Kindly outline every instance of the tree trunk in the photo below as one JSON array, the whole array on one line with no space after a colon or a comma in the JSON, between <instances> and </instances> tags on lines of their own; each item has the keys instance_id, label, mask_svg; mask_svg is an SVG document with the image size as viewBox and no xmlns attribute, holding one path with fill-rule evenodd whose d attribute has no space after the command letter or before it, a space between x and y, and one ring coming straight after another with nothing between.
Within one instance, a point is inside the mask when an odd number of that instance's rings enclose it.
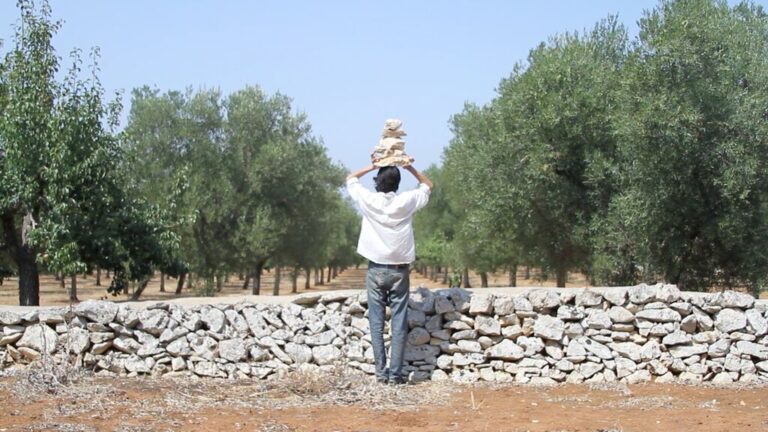
<instances>
[{"instance_id":1,"label":"tree trunk","mask_svg":"<svg viewBox=\"0 0 768 432\"><path fill-rule=\"evenodd\" d=\"M18 230L15 225L15 214L12 212L7 212L2 215L2 224L5 240L5 244L16 264L19 278L18 284L19 292L19 306L39 306L40 301L39 296L39 274L36 261L36 251L27 243L27 235L34 222L31 214L27 214L23 220L20 235L20 237L17 236Z\"/></svg>"},{"instance_id":2,"label":"tree trunk","mask_svg":"<svg viewBox=\"0 0 768 432\"><path fill-rule=\"evenodd\" d=\"M305 283L305 290L309 290L311 288L310 283L311 270L307 267L305 270L305 274L306 278Z\"/></svg>"},{"instance_id":3,"label":"tree trunk","mask_svg":"<svg viewBox=\"0 0 768 432\"><path fill-rule=\"evenodd\" d=\"M292 293L297 293L298 287L297 289L298 272L296 268L294 267L291 274L292 282Z\"/></svg>"},{"instance_id":4,"label":"tree trunk","mask_svg":"<svg viewBox=\"0 0 768 432\"><path fill-rule=\"evenodd\" d=\"M254 295L260 295L261 279L263 268L264 262L260 262L256 264L256 268L253 274L253 278L252 293Z\"/></svg>"},{"instance_id":5,"label":"tree trunk","mask_svg":"<svg viewBox=\"0 0 768 432\"><path fill-rule=\"evenodd\" d=\"M567 278L567 270L563 268L558 268L560 269L556 269L556 286L559 287L564 287L566 286Z\"/></svg>"},{"instance_id":6,"label":"tree trunk","mask_svg":"<svg viewBox=\"0 0 768 432\"><path fill-rule=\"evenodd\" d=\"M97 286L101 286L101 269L97 267L96 270L96 278L95 285Z\"/></svg>"},{"instance_id":7,"label":"tree trunk","mask_svg":"<svg viewBox=\"0 0 768 432\"><path fill-rule=\"evenodd\" d=\"M324 268L322 267L320 267L319 272L319 283L315 284L318 285L324 285Z\"/></svg>"},{"instance_id":8,"label":"tree trunk","mask_svg":"<svg viewBox=\"0 0 768 432\"><path fill-rule=\"evenodd\" d=\"M443 284L447 286L448 284L449 286L449 269L447 266L444 268L443 279Z\"/></svg>"},{"instance_id":9,"label":"tree trunk","mask_svg":"<svg viewBox=\"0 0 768 432\"><path fill-rule=\"evenodd\" d=\"M332 269L332 278L335 279L338 275L338 268L334 266Z\"/></svg>"},{"instance_id":10,"label":"tree trunk","mask_svg":"<svg viewBox=\"0 0 768 432\"><path fill-rule=\"evenodd\" d=\"M67 289L66 288L65 277L63 273L61 273L58 279L60 288L63 290Z\"/></svg>"},{"instance_id":11,"label":"tree trunk","mask_svg":"<svg viewBox=\"0 0 768 432\"><path fill-rule=\"evenodd\" d=\"M486 272L480 272L481 282L481 287L483 288L487 288L488 286L488 277Z\"/></svg>"},{"instance_id":12,"label":"tree trunk","mask_svg":"<svg viewBox=\"0 0 768 432\"><path fill-rule=\"evenodd\" d=\"M223 286L226 279L226 277L221 275L222 274L218 274L216 275L215 276L215 281L216 285L215 288L216 292L220 292L223 290Z\"/></svg>"},{"instance_id":13,"label":"tree trunk","mask_svg":"<svg viewBox=\"0 0 768 432\"><path fill-rule=\"evenodd\" d=\"M530 272L530 266L526 265L528 266L525 266L524 279L526 280L530 280L531 277Z\"/></svg>"},{"instance_id":14,"label":"tree trunk","mask_svg":"<svg viewBox=\"0 0 768 432\"><path fill-rule=\"evenodd\" d=\"M277 265L275 268L274 282L273 289L273 293L274 297L279 295L281 274L281 266Z\"/></svg>"},{"instance_id":15,"label":"tree trunk","mask_svg":"<svg viewBox=\"0 0 768 432\"><path fill-rule=\"evenodd\" d=\"M159 291L161 292L165 292L165 276L164 272L161 272L160 275L160 287Z\"/></svg>"},{"instance_id":16,"label":"tree trunk","mask_svg":"<svg viewBox=\"0 0 768 432\"><path fill-rule=\"evenodd\" d=\"M189 273L187 274L186 283L186 287L188 291L191 291L192 284L193 282L193 278L191 273Z\"/></svg>"},{"instance_id":17,"label":"tree trunk","mask_svg":"<svg viewBox=\"0 0 768 432\"><path fill-rule=\"evenodd\" d=\"M109 270L107 270L106 277L108 279L112 278L111 277L111 271Z\"/></svg>"},{"instance_id":18,"label":"tree trunk","mask_svg":"<svg viewBox=\"0 0 768 432\"><path fill-rule=\"evenodd\" d=\"M68 300L71 302L77 302L79 301L77 297L77 277L75 273L71 277L70 287L68 293Z\"/></svg>"},{"instance_id":19,"label":"tree trunk","mask_svg":"<svg viewBox=\"0 0 768 432\"><path fill-rule=\"evenodd\" d=\"M149 282L149 278L147 278L140 283L139 286L134 292L131 297L131 300L135 301L139 300L139 299L143 292L146 288Z\"/></svg>"},{"instance_id":20,"label":"tree trunk","mask_svg":"<svg viewBox=\"0 0 768 432\"><path fill-rule=\"evenodd\" d=\"M329 264L327 274L327 278L326 283L330 284L332 279L332 268Z\"/></svg>"},{"instance_id":21,"label":"tree trunk","mask_svg":"<svg viewBox=\"0 0 768 432\"><path fill-rule=\"evenodd\" d=\"M182 272L179 276L177 283L177 286L175 292L176 295L180 295L182 291L184 285L186 274L185 272Z\"/></svg>"},{"instance_id":22,"label":"tree trunk","mask_svg":"<svg viewBox=\"0 0 768 432\"><path fill-rule=\"evenodd\" d=\"M0 286L3 286L4 281L4 277L2 276L0 276Z\"/></svg>"},{"instance_id":23,"label":"tree trunk","mask_svg":"<svg viewBox=\"0 0 768 432\"><path fill-rule=\"evenodd\" d=\"M512 265L509 271L509 286L511 287L515 287L517 286L516 282L517 276L517 265Z\"/></svg>"},{"instance_id":24,"label":"tree trunk","mask_svg":"<svg viewBox=\"0 0 768 432\"><path fill-rule=\"evenodd\" d=\"M248 287L250 282L251 277L251 273L246 273L243 278L244 282L242 286L242 290L247 290Z\"/></svg>"},{"instance_id":25,"label":"tree trunk","mask_svg":"<svg viewBox=\"0 0 768 432\"><path fill-rule=\"evenodd\" d=\"M25 251L18 254L17 262L19 278L19 304L22 306L39 306L40 302L39 295L39 275L37 266L34 260L34 256L31 252L28 247L24 247Z\"/></svg>"},{"instance_id":26,"label":"tree trunk","mask_svg":"<svg viewBox=\"0 0 768 432\"><path fill-rule=\"evenodd\" d=\"M467 268L466 267L463 271L462 278L462 287L465 288L471 288L471 286L469 276L469 272Z\"/></svg>"}]
</instances>

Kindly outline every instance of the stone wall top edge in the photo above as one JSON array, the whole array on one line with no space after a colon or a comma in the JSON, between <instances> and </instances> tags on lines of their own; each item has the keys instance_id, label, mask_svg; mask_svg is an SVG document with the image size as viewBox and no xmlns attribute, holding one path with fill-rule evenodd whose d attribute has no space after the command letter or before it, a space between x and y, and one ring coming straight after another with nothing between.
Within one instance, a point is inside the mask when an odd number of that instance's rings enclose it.
<instances>
[{"instance_id":1,"label":"stone wall top edge","mask_svg":"<svg viewBox=\"0 0 768 432\"><path fill-rule=\"evenodd\" d=\"M253 295L218 297L185 297L166 300L149 300L139 301L85 300L89 301L105 301L114 303L120 307L126 307L134 309L156 308L163 305L173 305L191 308L204 306L248 304L256 305L260 304L277 305L291 304L314 303L321 298L348 297L361 293L363 289L348 289L311 292L284 296L259 296ZM607 287L570 287L562 288L529 286L527 287L502 287L459 289L471 295L486 295L505 296L526 295L533 291L551 291L557 293L567 292L578 293L588 290L600 293L633 288L633 286ZM70 305L52 305L32 306L0 305L0 312L6 311L19 313L42 309L68 309ZM718 292L709 293L690 291L680 291L682 296L691 298L718 294ZM434 288L429 290L436 293L453 291L458 288ZM768 305L768 299L756 299L755 305ZM411 291L412 293L424 288L414 287ZM71 306L76 308L76 303Z\"/></svg>"}]
</instances>

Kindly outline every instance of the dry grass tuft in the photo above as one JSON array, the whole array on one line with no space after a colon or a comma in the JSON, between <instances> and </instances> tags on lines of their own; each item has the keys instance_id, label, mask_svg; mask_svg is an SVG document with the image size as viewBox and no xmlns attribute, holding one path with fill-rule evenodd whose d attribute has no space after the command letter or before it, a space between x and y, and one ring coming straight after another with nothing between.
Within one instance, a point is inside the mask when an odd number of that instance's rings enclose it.
<instances>
[{"instance_id":1,"label":"dry grass tuft","mask_svg":"<svg viewBox=\"0 0 768 432\"><path fill-rule=\"evenodd\" d=\"M342 367L336 367L331 370L322 372L309 370L301 370L290 373L279 379L268 382L266 386L272 390L282 390L300 397L314 397L321 396L328 393L342 391L350 389L354 386L354 382L361 378L351 371Z\"/></svg>"},{"instance_id":2,"label":"dry grass tuft","mask_svg":"<svg viewBox=\"0 0 768 432\"><path fill-rule=\"evenodd\" d=\"M20 398L29 397L31 398L42 393L54 395L60 394L68 389L74 389L79 382L86 376L91 375L88 371L67 361L58 363L48 356L43 356L43 358L32 363L21 369L17 369L13 375L16 379L19 385L14 386L12 391L15 396Z\"/></svg>"}]
</instances>

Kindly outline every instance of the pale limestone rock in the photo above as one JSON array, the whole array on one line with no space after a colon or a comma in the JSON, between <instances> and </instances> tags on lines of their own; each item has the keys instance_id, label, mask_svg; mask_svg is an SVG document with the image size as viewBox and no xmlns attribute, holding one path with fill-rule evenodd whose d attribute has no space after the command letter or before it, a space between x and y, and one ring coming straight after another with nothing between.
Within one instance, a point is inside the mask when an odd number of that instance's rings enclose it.
<instances>
[{"instance_id":1,"label":"pale limestone rock","mask_svg":"<svg viewBox=\"0 0 768 432\"><path fill-rule=\"evenodd\" d=\"M690 346L682 345L674 346L669 348L669 351L672 356L676 358L685 358L706 353L708 350L708 346L701 344L695 344Z\"/></svg>"},{"instance_id":2,"label":"pale limestone rock","mask_svg":"<svg viewBox=\"0 0 768 432\"><path fill-rule=\"evenodd\" d=\"M21 316L15 312L9 311L0 311L0 324L5 325L16 325L21 323Z\"/></svg>"},{"instance_id":3,"label":"pale limestone rock","mask_svg":"<svg viewBox=\"0 0 768 432\"><path fill-rule=\"evenodd\" d=\"M745 312L749 328L751 329L751 334L758 337L768 334L768 320L766 320L758 310L750 309Z\"/></svg>"},{"instance_id":4,"label":"pale limestone rock","mask_svg":"<svg viewBox=\"0 0 768 432\"><path fill-rule=\"evenodd\" d=\"M574 306L565 305L558 308L557 315L558 318L564 321L579 321L583 319L586 315L586 314L583 308Z\"/></svg>"},{"instance_id":5,"label":"pale limestone rock","mask_svg":"<svg viewBox=\"0 0 768 432\"><path fill-rule=\"evenodd\" d=\"M479 342L472 340L460 340L457 344L460 352L469 353L473 352L478 353L482 352L483 349Z\"/></svg>"},{"instance_id":6,"label":"pale limestone rock","mask_svg":"<svg viewBox=\"0 0 768 432\"><path fill-rule=\"evenodd\" d=\"M528 293L528 298L531 303L534 310L539 311L543 311L552 309L560 305L560 298L558 294L551 290L534 290Z\"/></svg>"},{"instance_id":7,"label":"pale limestone rock","mask_svg":"<svg viewBox=\"0 0 768 432\"><path fill-rule=\"evenodd\" d=\"M739 330L744 329L747 324L746 313L736 309L724 308L716 316L715 323L715 327L720 331L724 333L728 333Z\"/></svg>"},{"instance_id":8,"label":"pale limestone rock","mask_svg":"<svg viewBox=\"0 0 768 432\"><path fill-rule=\"evenodd\" d=\"M755 301L754 297L748 294L729 290L718 294L714 302L716 304L724 308L732 308L747 309L752 307Z\"/></svg>"},{"instance_id":9,"label":"pale limestone rock","mask_svg":"<svg viewBox=\"0 0 768 432\"><path fill-rule=\"evenodd\" d=\"M118 311L118 307L115 303L106 301L87 300L80 303L75 307L74 311L76 315L82 316L92 321L100 323L105 325L115 320Z\"/></svg>"},{"instance_id":10,"label":"pale limestone rock","mask_svg":"<svg viewBox=\"0 0 768 432\"><path fill-rule=\"evenodd\" d=\"M596 309L590 309L588 315L583 322L588 328L600 330L601 329L610 329L612 325L612 320L608 313L604 311Z\"/></svg>"},{"instance_id":11,"label":"pale limestone rock","mask_svg":"<svg viewBox=\"0 0 768 432\"><path fill-rule=\"evenodd\" d=\"M640 311L635 314L636 318L643 319L653 322L658 323L675 322L679 322L681 318L680 314L672 309L665 308L663 309L645 309Z\"/></svg>"},{"instance_id":12,"label":"pale limestone rock","mask_svg":"<svg viewBox=\"0 0 768 432\"><path fill-rule=\"evenodd\" d=\"M622 287L617 287L613 288L604 288L602 292L603 298L615 306L622 306L626 303L628 295L627 289Z\"/></svg>"},{"instance_id":13,"label":"pale limestone rock","mask_svg":"<svg viewBox=\"0 0 768 432\"><path fill-rule=\"evenodd\" d=\"M515 303L512 299L512 297L504 296L498 296L493 302L493 312L497 315L509 315L515 313Z\"/></svg>"},{"instance_id":14,"label":"pale limestone rock","mask_svg":"<svg viewBox=\"0 0 768 432\"><path fill-rule=\"evenodd\" d=\"M610 349L606 346L592 339L584 337L580 341L589 353L590 352L601 359L612 359L614 356Z\"/></svg>"},{"instance_id":15,"label":"pale limestone rock","mask_svg":"<svg viewBox=\"0 0 768 432\"><path fill-rule=\"evenodd\" d=\"M501 326L500 322L496 319L492 317L488 316L479 315L475 317L475 321L474 326L480 335L495 336L501 335Z\"/></svg>"},{"instance_id":16,"label":"pale limestone rock","mask_svg":"<svg viewBox=\"0 0 768 432\"><path fill-rule=\"evenodd\" d=\"M634 372L630 375L623 379L628 384L637 384L650 381L652 378L650 372L646 370L642 369L643 370L638 370Z\"/></svg>"},{"instance_id":17,"label":"pale limestone rock","mask_svg":"<svg viewBox=\"0 0 768 432\"><path fill-rule=\"evenodd\" d=\"M166 311L159 309L153 309L149 310L143 310L138 313L138 328L155 336L160 336L166 327L169 319Z\"/></svg>"},{"instance_id":18,"label":"pale limestone rock","mask_svg":"<svg viewBox=\"0 0 768 432\"><path fill-rule=\"evenodd\" d=\"M760 360L768 360L768 346L766 346L746 341L736 341L736 347L740 353L752 356Z\"/></svg>"},{"instance_id":19,"label":"pale limestone rock","mask_svg":"<svg viewBox=\"0 0 768 432\"><path fill-rule=\"evenodd\" d=\"M642 359L642 354L643 348L639 345L635 343L631 342L623 342L619 343L613 343L609 344L610 349L611 349L620 355L620 358L628 358L634 362L640 362Z\"/></svg>"},{"instance_id":20,"label":"pale limestone rock","mask_svg":"<svg viewBox=\"0 0 768 432\"><path fill-rule=\"evenodd\" d=\"M667 346L689 344L692 340L691 336L684 332L680 331L676 331L667 335L662 339L662 343Z\"/></svg>"},{"instance_id":21,"label":"pale limestone rock","mask_svg":"<svg viewBox=\"0 0 768 432\"><path fill-rule=\"evenodd\" d=\"M38 321L41 323L50 324L54 324L64 323L64 315L66 310L62 308L40 308L38 311Z\"/></svg>"},{"instance_id":22,"label":"pale limestone rock","mask_svg":"<svg viewBox=\"0 0 768 432\"><path fill-rule=\"evenodd\" d=\"M481 314L486 315L490 315L493 313L495 296L491 295L480 295L476 294L471 297L470 304L469 313L472 315L476 315Z\"/></svg>"},{"instance_id":23,"label":"pale limestone rock","mask_svg":"<svg viewBox=\"0 0 768 432\"><path fill-rule=\"evenodd\" d=\"M515 340L519 337L523 335L523 331L521 325L511 325L513 326L503 327L502 330L502 336L508 339Z\"/></svg>"},{"instance_id":24,"label":"pale limestone rock","mask_svg":"<svg viewBox=\"0 0 768 432\"><path fill-rule=\"evenodd\" d=\"M193 372L197 375L205 377L219 377L224 378L227 374L220 370L215 363L208 361L203 361L195 364L193 370Z\"/></svg>"},{"instance_id":25,"label":"pale limestone rock","mask_svg":"<svg viewBox=\"0 0 768 432\"><path fill-rule=\"evenodd\" d=\"M613 306L608 312L608 316L613 323L630 323L634 322L635 316L634 314L625 308L620 306Z\"/></svg>"},{"instance_id":26,"label":"pale limestone rock","mask_svg":"<svg viewBox=\"0 0 768 432\"><path fill-rule=\"evenodd\" d=\"M523 348L508 339L504 339L499 343L486 350L486 356L490 358L502 359L503 360L516 361L523 358L525 352Z\"/></svg>"},{"instance_id":27,"label":"pale limestone rock","mask_svg":"<svg viewBox=\"0 0 768 432\"><path fill-rule=\"evenodd\" d=\"M321 333L306 337L304 343L310 346L314 346L327 345L331 344L337 335L335 331L331 330L328 330Z\"/></svg>"},{"instance_id":28,"label":"pale limestone rock","mask_svg":"<svg viewBox=\"0 0 768 432\"><path fill-rule=\"evenodd\" d=\"M222 340L218 345L219 357L234 363L242 361L247 358L247 351L244 339L240 338L233 339Z\"/></svg>"},{"instance_id":29,"label":"pale limestone rock","mask_svg":"<svg viewBox=\"0 0 768 432\"><path fill-rule=\"evenodd\" d=\"M46 324L36 324L26 328L22 337L16 344L16 348L26 347L41 353L44 352L51 354L56 350L56 346L58 339L57 333Z\"/></svg>"},{"instance_id":30,"label":"pale limestone rock","mask_svg":"<svg viewBox=\"0 0 768 432\"><path fill-rule=\"evenodd\" d=\"M598 292L594 290L588 288L583 290L576 295L575 302L577 306L591 307L600 305L603 300L603 296Z\"/></svg>"},{"instance_id":31,"label":"pale limestone rock","mask_svg":"<svg viewBox=\"0 0 768 432\"><path fill-rule=\"evenodd\" d=\"M174 340L166 346L166 351L173 356L178 357L184 356L185 357L191 355L191 348L187 339L183 337L181 337Z\"/></svg>"},{"instance_id":32,"label":"pale limestone rock","mask_svg":"<svg viewBox=\"0 0 768 432\"><path fill-rule=\"evenodd\" d=\"M540 315L536 320L533 327L534 335L545 339L554 340L558 340L562 339L565 329L565 325L563 321L557 318L547 315Z\"/></svg>"},{"instance_id":33,"label":"pale limestone rock","mask_svg":"<svg viewBox=\"0 0 768 432\"><path fill-rule=\"evenodd\" d=\"M685 317L681 322L680 329L685 332L691 334L696 332L697 326L697 319L695 315L692 314Z\"/></svg>"},{"instance_id":34,"label":"pale limestone rock","mask_svg":"<svg viewBox=\"0 0 768 432\"><path fill-rule=\"evenodd\" d=\"M579 365L579 373L584 377L582 378L588 379L604 368L604 364L590 362L586 362Z\"/></svg>"}]
</instances>

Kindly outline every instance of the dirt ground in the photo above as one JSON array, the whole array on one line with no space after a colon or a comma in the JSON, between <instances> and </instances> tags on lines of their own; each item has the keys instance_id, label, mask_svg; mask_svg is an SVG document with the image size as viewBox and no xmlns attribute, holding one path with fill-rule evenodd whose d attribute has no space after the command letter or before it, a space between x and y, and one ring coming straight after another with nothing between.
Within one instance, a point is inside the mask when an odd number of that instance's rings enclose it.
<instances>
[{"instance_id":1,"label":"dirt ground","mask_svg":"<svg viewBox=\"0 0 768 432\"><path fill-rule=\"evenodd\" d=\"M351 268L342 272L329 283L315 286L313 277L310 290L304 290L305 279L302 275L298 279L298 293L309 292L321 290L360 289L364 287L366 269L362 265L359 269ZM94 276L79 276L77 282L78 300L95 299L108 299L114 301L127 301L128 297L123 295L113 297L105 291L111 281L104 272L101 282L102 286L96 286ZM41 290L40 299L42 305L69 305L67 289L62 289L59 282L51 275L40 275ZM165 284L166 292L160 292L160 279L158 274L150 282L142 296L141 300L166 300L180 297L192 297L196 295L194 290L184 289L180 296L175 295L176 279L168 279ZM0 289L0 304L11 305L18 305L18 278L6 278ZM242 290L243 281L233 274L224 285L222 292L215 294L219 297L240 296L251 292L250 285L248 290ZM526 279L522 269L518 274L517 285L522 286L540 287L545 286L555 286L555 280L539 280L535 271ZM433 281L413 271L411 275L411 287L415 288L421 285L430 288L445 288L441 278L437 281ZM262 276L261 293L265 296L272 296L275 276L272 271ZM508 274L489 274L489 286L496 287L508 286ZM281 277L280 295L292 295L292 286L289 274L286 270ZM582 275L574 274L569 277L568 287L581 287L588 286L586 279ZM472 272L470 280L473 287L480 287L480 277ZM70 282L68 277L65 284Z\"/></svg>"},{"instance_id":2,"label":"dirt ground","mask_svg":"<svg viewBox=\"0 0 768 432\"><path fill-rule=\"evenodd\" d=\"M3 406L0 418L0 431L114 431L118 432L161 431L259 431L267 432L316 431L372 432L377 431L493 431L666 431L768 431L768 387L694 387L667 385L609 386L567 385L552 387L467 385L428 383L398 387L379 385L361 377L336 374L316 379L299 372L270 382L156 378L109 379L84 376L67 385L43 385L40 375L25 374L0 378L0 402Z\"/></svg>"}]
</instances>

